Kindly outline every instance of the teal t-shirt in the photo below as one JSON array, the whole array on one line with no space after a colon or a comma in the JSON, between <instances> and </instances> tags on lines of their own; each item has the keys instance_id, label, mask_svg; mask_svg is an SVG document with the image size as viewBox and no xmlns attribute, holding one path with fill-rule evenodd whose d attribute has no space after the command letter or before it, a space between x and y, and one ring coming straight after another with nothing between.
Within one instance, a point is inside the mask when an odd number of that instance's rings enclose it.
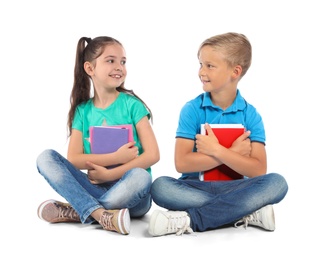
<instances>
[{"instance_id":1,"label":"teal t-shirt","mask_svg":"<svg viewBox=\"0 0 328 260\"><path fill-rule=\"evenodd\" d=\"M136 130L136 125L144 116L150 117L150 113L143 103L137 98L131 95L126 93L120 92L117 98L111 105L104 109L98 108L94 106L92 98L79 105L76 109L74 117L72 124L72 128L78 130L82 132L83 138L84 153L89 154L91 153L89 138L89 130L90 126L113 125L131 124L132 126L134 139L139 150L139 154L143 154L143 150ZM151 169L149 168L146 170L151 174Z\"/></svg>"}]
</instances>

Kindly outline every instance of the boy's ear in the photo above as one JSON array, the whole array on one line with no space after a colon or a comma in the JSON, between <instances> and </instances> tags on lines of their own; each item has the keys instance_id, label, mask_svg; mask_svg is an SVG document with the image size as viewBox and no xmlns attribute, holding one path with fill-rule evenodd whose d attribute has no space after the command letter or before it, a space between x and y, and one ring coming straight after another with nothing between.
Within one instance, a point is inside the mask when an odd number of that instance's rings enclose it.
<instances>
[{"instance_id":1,"label":"boy's ear","mask_svg":"<svg viewBox=\"0 0 328 260\"><path fill-rule=\"evenodd\" d=\"M233 72L233 77L236 78L241 76L242 71L242 67L239 65L238 65L234 67Z\"/></svg>"},{"instance_id":2,"label":"boy's ear","mask_svg":"<svg viewBox=\"0 0 328 260\"><path fill-rule=\"evenodd\" d=\"M93 65L89 62L85 62L84 65L84 69L86 73L90 76L92 76L94 71L94 69Z\"/></svg>"}]
</instances>

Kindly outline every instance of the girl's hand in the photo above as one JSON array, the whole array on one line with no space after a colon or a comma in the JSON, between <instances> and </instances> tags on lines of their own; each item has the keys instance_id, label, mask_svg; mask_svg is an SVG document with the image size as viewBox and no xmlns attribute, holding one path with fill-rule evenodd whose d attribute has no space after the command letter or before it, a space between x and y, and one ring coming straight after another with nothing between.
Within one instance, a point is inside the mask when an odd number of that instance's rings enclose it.
<instances>
[{"instance_id":1,"label":"girl's hand","mask_svg":"<svg viewBox=\"0 0 328 260\"><path fill-rule=\"evenodd\" d=\"M118 149L116 152L118 160L118 163L124 164L134 159L138 156L138 147L133 145L135 145L135 142L129 142Z\"/></svg>"},{"instance_id":2,"label":"girl's hand","mask_svg":"<svg viewBox=\"0 0 328 260\"><path fill-rule=\"evenodd\" d=\"M91 183L94 184L100 184L106 182L110 180L109 177L108 170L106 167L100 166L88 161L89 162L85 162L93 169L89 169L88 172L88 177Z\"/></svg>"}]
</instances>

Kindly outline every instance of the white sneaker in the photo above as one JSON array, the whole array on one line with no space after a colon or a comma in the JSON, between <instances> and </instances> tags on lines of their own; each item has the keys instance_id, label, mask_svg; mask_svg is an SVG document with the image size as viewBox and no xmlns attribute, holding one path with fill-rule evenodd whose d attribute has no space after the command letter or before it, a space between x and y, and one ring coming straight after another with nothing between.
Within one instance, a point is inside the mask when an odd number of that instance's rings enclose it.
<instances>
[{"instance_id":1,"label":"white sneaker","mask_svg":"<svg viewBox=\"0 0 328 260\"><path fill-rule=\"evenodd\" d=\"M158 210L155 210L151 216L149 227L149 234L153 236L159 236L176 233L176 235L181 235L184 233L192 233L193 231L190 226L190 218L187 213L188 212L182 211L168 211L166 212Z\"/></svg>"},{"instance_id":2,"label":"white sneaker","mask_svg":"<svg viewBox=\"0 0 328 260\"><path fill-rule=\"evenodd\" d=\"M257 226L269 231L274 231L275 229L275 218L274 214L273 207L272 205L268 205L260 209L249 215L244 217L240 220L235 223L235 227L244 226L245 230L248 225L250 225Z\"/></svg>"}]
</instances>

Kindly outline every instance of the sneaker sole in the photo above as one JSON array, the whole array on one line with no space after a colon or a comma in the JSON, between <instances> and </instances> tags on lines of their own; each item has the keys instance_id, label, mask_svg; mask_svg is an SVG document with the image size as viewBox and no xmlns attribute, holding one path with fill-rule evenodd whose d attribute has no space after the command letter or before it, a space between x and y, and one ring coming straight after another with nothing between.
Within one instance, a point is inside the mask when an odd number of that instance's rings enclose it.
<instances>
[{"instance_id":1,"label":"sneaker sole","mask_svg":"<svg viewBox=\"0 0 328 260\"><path fill-rule=\"evenodd\" d=\"M150 220L149 227L148 231L150 235L155 236L159 236L153 231L155 230L155 226L157 218L158 214L159 216L160 210L154 210L151 216Z\"/></svg>"},{"instance_id":2,"label":"sneaker sole","mask_svg":"<svg viewBox=\"0 0 328 260\"><path fill-rule=\"evenodd\" d=\"M47 200L40 204L40 206L38 208L37 213L39 218L43 220L49 222L43 218L42 215L42 214L44 207L50 203L55 203L56 201L52 199L48 200Z\"/></svg>"},{"instance_id":3,"label":"sneaker sole","mask_svg":"<svg viewBox=\"0 0 328 260\"><path fill-rule=\"evenodd\" d=\"M129 209L127 208L123 209L121 209L118 216L118 226L120 233L125 234L129 234L130 232L130 218Z\"/></svg>"}]
</instances>

